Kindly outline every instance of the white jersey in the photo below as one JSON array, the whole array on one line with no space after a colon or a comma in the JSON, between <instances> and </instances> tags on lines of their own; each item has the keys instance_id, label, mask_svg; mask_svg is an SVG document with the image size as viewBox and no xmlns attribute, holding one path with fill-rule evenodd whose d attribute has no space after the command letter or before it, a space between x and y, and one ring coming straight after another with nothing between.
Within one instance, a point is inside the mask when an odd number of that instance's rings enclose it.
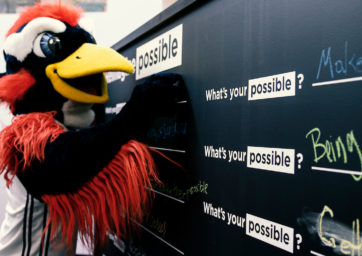
<instances>
[{"instance_id":1,"label":"white jersey","mask_svg":"<svg viewBox=\"0 0 362 256\"><path fill-rule=\"evenodd\" d=\"M0 205L0 210L4 218L1 224L0 233L0 256L60 256L75 255L74 251L67 250L65 246L58 239L55 241L50 239L49 232L42 236L43 231L48 219L48 215L47 206L43 203L30 195L17 177L15 176L11 185L8 189L5 185L5 182L1 182L0 187L1 198ZM12 115L4 105L0 102L0 130L11 123L11 119ZM0 178L4 179L2 174Z\"/></svg>"},{"instance_id":2,"label":"white jersey","mask_svg":"<svg viewBox=\"0 0 362 256\"><path fill-rule=\"evenodd\" d=\"M33 197L27 192L17 177L15 177L12 184L8 190L7 188L7 196L8 200L6 204L5 213L5 217L0 230L0 255L3 256L55 256L74 255L74 252L65 249L67 248L58 241L50 241L49 232L46 232L42 239L43 230L47 222L48 214L46 205Z\"/></svg>"}]
</instances>

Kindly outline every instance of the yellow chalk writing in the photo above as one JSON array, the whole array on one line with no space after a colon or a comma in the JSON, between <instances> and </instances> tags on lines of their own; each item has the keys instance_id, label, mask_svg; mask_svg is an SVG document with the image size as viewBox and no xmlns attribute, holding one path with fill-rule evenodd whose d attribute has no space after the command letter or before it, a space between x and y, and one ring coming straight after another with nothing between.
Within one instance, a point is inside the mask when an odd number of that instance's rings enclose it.
<instances>
[{"instance_id":1,"label":"yellow chalk writing","mask_svg":"<svg viewBox=\"0 0 362 256\"><path fill-rule=\"evenodd\" d=\"M328 233L323 231L323 221L327 213L328 213L332 219L334 216L332 209L325 205L320 215L319 222L319 227L318 234L320 238L325 245L330 247L339 249L340 252L345 255L361 256L361 252L362 244L360 240L360 224L358 219L352 222L352 241L345 239L339 239L338 244L334 237L331 237L330 230Z\"/></svg>"}]
</instances>

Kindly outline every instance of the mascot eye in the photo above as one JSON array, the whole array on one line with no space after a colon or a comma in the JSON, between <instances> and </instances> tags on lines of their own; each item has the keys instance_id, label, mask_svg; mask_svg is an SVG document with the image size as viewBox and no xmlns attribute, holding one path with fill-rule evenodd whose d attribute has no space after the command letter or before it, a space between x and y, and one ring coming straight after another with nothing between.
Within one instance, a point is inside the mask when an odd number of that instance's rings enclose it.
<instances>
[{"instance_id":1,"label":"mascot eye","mask_svg":"<svg viewBox=\"0 0 362 256\"><path fill-rule=\"evenodd\" d=\"M53 34L48 32L44 32L46 33L39 34L35 40L34 43L33 51L37 56L45 58L46 57L55 57L61 51L62 47L61 42L59 38Z\"/></svg>"}]
</instances>

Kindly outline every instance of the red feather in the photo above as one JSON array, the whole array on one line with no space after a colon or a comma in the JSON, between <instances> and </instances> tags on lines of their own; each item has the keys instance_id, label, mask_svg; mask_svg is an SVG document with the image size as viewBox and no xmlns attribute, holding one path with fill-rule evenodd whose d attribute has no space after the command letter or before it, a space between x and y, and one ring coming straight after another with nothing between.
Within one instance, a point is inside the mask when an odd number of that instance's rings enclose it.
<instances>
[{"instance_id":1,"label":"red feather","mask_svg":"<svg viewBox=\"0 0 362 256\"><path fill-rule=\"evenodd\" d=\"M41 161L44 159L44 151L47 141L53 142L61 133L65 132L64 128L59 123L55 122L53 117L55 113L51 112L52 113L32 113L25 115L16 116L13 121L13 123L2 130L0 134L0 173L3 172L8 187L10 185L14 176L19 172L30 166L32 160L37 159ZM21 158L19 155L20 152Z\"/></svg>"},{"instance_id":2,"label":"red feather","mask_svg":"<svg viewBox=\"0 0 362 256\"><path fill-rule=\"evenodd\" d=\"M46 203L49 208L49 219L46 227L42 234L49 228L51 229L51 236L57 235L60 226L62 229L62 239L71 247L76 228L80 231L82 241L93 245L97 248L102 248L107 241L108 233L115 234L121 238L127 239L129 235L137 230L145 215L147 215L151 205L153 194L151 190L151 181L161 183L157 176L155 165L153 159L148 150L148 147L136 141L129 141L127 144L123 145L121 149L110 163L94 177L77 191L73 193L56 195L43 195L42 200Z\"/></svg>"},{"instance_id":3,"label":"red feather","mask_svg":"<svg viewBox=\"0 0 362 256\"><path fill-rule=\"evenodd\" d=\"M29 88L34 85L36 81L34 77L30 73L24 69L20 69L17 73L5 75L0 78L0 99L3 101L8 102L12 112L14 111L14 105L16 101L21 99Z\"/></svg>"},{"instance_id":4,"label":"red feather","mask_svg":"<svg viewBox=\"0 0 362 256\"><path fill-rule=\"evenodd\" d=\"M73 240L76 230L80 232L83 241L88 241L97 248L102 248L107 241L107 233L113 233L122 238L128 238L130 234L138 230L139 225L147 214L150 209L154 194L151 189L153 181L160 184L154 161L147 146L139 142L131 140L121 147L120 151L114 156L113 160L80 188L72 193L53 195L43 195L42 199L49 208L49 217L47 225L43 232L43 236L48 228L51 232L51 236L57 236L60 229L62 238L71 249ZM44 151L46 144L55 140L61 133L65 132L64 128L54 120L54 113L32 113L15 117L12 124L2 130L0 134L0 170L4 171L8 187L10 185L14 176L29 167L33 159L44 160Z\"/></svg>"}]
</instances>

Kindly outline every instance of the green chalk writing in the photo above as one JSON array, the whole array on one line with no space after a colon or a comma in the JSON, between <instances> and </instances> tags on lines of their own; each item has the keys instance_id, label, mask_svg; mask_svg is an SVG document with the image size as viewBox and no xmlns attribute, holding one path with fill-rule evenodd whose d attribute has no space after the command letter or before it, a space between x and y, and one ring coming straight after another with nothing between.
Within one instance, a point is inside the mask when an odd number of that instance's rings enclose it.
<instances>
[{"instance_id":1,"label":"green chalk writing","mask_svg":"<svg viewBox=\"0 0 362 256\"><path fill-rule=\"evenodd\" d=\"M319 128L315 127L309 131L306 135L306 139L310 139L313 147L314 157L313 161L316 163L323 159L327 159L329 163L335 163L339 161L343 161L344 165L348 163L348 156L351 154L357 154L360 164L360 171L362 171L362 153L360 147L354 134L353 130L349 131L345 136L344 142L341 136L338 136L335 140L329 139L331 140L326 139L323 143L321 137L321 132ZM353 179L357 181L362 179L362 175L352 175Z\"/></svg>"}]
</instances>

